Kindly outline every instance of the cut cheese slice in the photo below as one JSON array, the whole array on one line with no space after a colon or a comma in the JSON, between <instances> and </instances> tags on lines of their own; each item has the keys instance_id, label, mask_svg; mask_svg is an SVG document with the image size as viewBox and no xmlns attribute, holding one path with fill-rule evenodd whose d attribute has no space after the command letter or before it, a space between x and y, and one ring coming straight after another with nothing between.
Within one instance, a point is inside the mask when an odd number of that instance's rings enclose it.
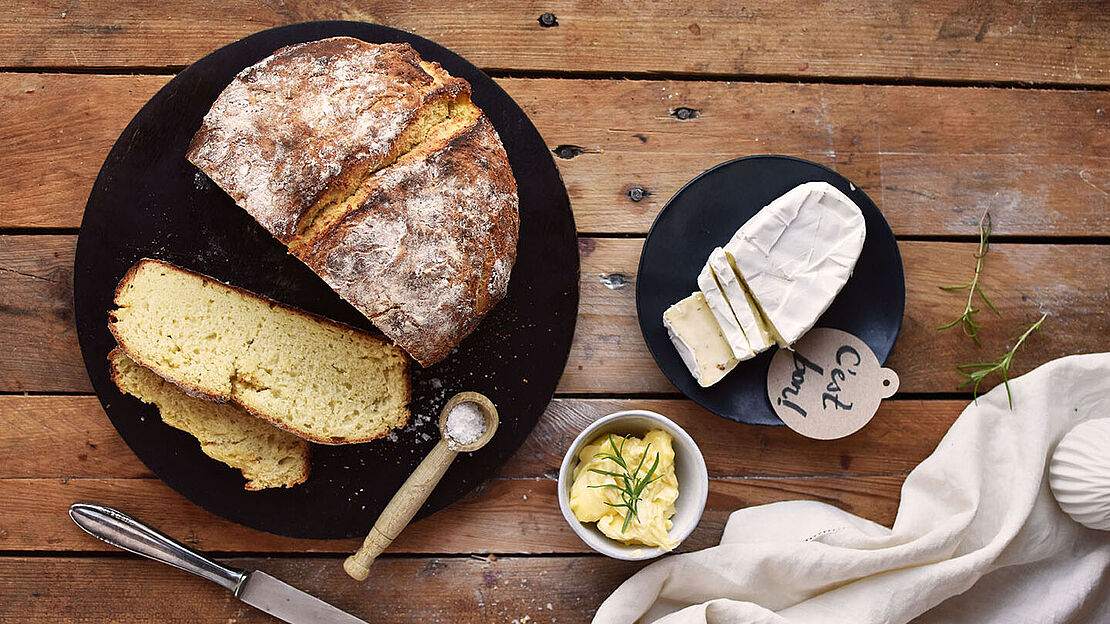
<instances>
[{"instance_id":1,"label":"cut cheese slice","mask_svg":"<svg viewBox=\"0 0 1110 624\"><path fill-rule=\"evenodd\" d=\"M749 345L749 341L733 310L709 264L706 264L698 277L698 285L714 318L719 326L722 333L728 343L735 358L740 361L749 359L755 355Z\"/></svg>"},{"instance_id":2,"label":"cut cheese slice","mask_svg":"<svg viewBox=\"0 0 1110 624\"><path fill-rule=\"evenodd\" d=\"M738 362L711 311L705 298L701 292L696 292L669 307L663 314L663 322L677 351L691 373L702 387L711 386L722 378L735 367Z\"/></svg>"},{"instance_id":3,"label":"cut cheese slice","mask_svg":"<svg viewBox=\"0 0 1110 624\"><path fill-rule=\"evenodd\" d=\"M742 282L734 268L734 263L727 252L719 247L714 249L709 258L708 265L717 279L735 317L745 335L749 350L753 356L769 348L774 342L765 330L750 296L745 290Z\"/></svg>"},{"instance_id":4,"label":"cut cheese slice","mask_svg":"<svg viewBox=\"0 0 1110 624\"><path fill-rule=\"evenodd\" d=\"M808 331L828 308L851 275L864 243L866 230L862 213L850 199L826 182L811 182L800 185L768 204L740 228L724 248L735 259L735 268L761 317L765 331L784 347L792 344Z\"/></svg>"}]
</instances>

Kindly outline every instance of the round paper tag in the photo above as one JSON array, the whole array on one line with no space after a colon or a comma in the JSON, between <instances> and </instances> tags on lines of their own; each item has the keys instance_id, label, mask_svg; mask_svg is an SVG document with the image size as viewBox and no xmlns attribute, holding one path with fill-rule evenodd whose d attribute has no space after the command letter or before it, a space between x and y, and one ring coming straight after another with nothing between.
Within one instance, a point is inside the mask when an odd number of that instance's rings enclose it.
<instances>
[{"instance_id":1,"label":"round paper tag","mask_svg":"<svg viewBox=\"0 0 1110 624\"><path fill-rule=\"evenodd\" d=\"M810 331L790 349L779 349L771 361L767 381L768 397L776 414L790 428L807 437L828 440L847 436L859 430L871 420L882 399L893 395L898 390L899 378L893 370L881 367L875 355L864 342L852 334L832 328L815 328Z\"/></svg>"}]
</instances>

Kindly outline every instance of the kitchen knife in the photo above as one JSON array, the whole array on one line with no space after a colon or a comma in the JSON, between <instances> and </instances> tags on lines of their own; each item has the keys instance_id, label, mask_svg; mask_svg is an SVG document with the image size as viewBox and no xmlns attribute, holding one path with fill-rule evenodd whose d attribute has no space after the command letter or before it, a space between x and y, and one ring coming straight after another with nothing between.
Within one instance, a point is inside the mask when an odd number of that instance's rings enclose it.
<instances>
[{"instance_id":1,"label":"kitchen knife","mask_svg":"<svg viewBox=\"0 0 1110 624\"><path fill-rule=\"evenodd\" d=\"M86 503L74 503L68 511L77 525L90 534L115 547L173 566L219 584L245 603L292 624L368 624L362 620L348 614L261 571L250 572L228 568L197 553L155 530L112 508Z\"/></svg>"}]
</instances>

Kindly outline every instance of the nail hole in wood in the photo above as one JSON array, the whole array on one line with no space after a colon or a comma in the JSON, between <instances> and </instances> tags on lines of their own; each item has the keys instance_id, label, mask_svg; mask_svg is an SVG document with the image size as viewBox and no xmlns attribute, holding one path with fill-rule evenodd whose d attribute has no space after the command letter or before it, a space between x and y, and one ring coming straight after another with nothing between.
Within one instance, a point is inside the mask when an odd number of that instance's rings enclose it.
<instances>
[{"instance_id":1,"label":"nail hole in wood","mask_svg":"<svg viewBox=\"0 0 1110 624\"><path fill-rule=\"evenodd\" d=\"M640 186L633 186L627 190L627 197L634 202L640 202L646 197L652 195L649 191Z\"/></svg>"},{"instance_id":2,"label":"nail hole in wood","mask_svg":"<svg viewBox=\"0 0 1110 624\"><path fill-rule=\"evenodd\" d=\"M629 284L629 280L626 275L619 273L613 273L611 274L603 274L601 277L601 283L609 289L614 290L622 288Z\"/></svg>"},{"instance_id":3,"label":"nail hole in wood","mask_svg":"<svg viewBox=\"0 0 1110 624\"><path fill-rule=\"evenodd\" d=\"M571 159L584 153L584 148L575 145L563 144L565 145L560 145L553 149L554 154L561 159Z\"/></svg>"},{"instance_id":4,"label":"nail hole in wood","mask_svg":"<svg viewBox=\"0 0 1110 624\"><path fill-rule=\"evenodd\" d=\"M551 13L543 13L538 19L539 24L544 28L556 27L559 25L557 19L555 15Z\"/></svg>"},{"instance_id":5,"label":"nail hole in wood","mask_svg":"<svg viewBox=\"0 0 1110 624\"><path fill-rule=\"evenodd\" d=\"M695 118L698 116L698 111L695 109L687 107L678 107L670 111L670 115L679 120L687 120Z\"/></svg>"}]
</instances>

